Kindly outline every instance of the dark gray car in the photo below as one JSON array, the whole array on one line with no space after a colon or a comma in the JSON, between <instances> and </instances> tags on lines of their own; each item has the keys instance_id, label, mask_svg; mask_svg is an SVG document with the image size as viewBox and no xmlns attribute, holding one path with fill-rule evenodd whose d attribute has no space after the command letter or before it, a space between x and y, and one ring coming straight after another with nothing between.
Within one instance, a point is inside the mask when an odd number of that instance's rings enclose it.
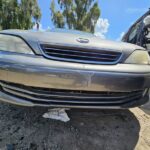
<instances>
[{"instance_id":1,"label":"dark gray car","mask_svg":"<svg viewBox=\"0 0 150 150\"><path fill-rule=\"evenodd\" d=\"M46 32L39 32L15 30L0 31L0 100L11 103L26 106L44 106L59 107L82 108L124 108L135 107L143 104L148 101L148 92L150 85L150 69L148 52L143 48L136 45L119 42L114 42L101 39L91 34L76 31L58 30Z\"/></svg>"},{"instance_id":2,"label":"dark gray car","mask_svg":"<svg viewBox=\"0 0 150 150\"><path fill-rule=\"evenodd\" d=\"M150 52L150 9L141 17L132 25L124 36L123 35L122 41L134 44L141 46L145 48Z\"/></svg>"},{"instance_id":3,"label":"dark gray car","mask_svg":"<svg viewBox=\"0 0 150 150\"><path fill-rule=\"evenodd\" d=\"M141 17L132 25L124 36L122 40L122 41L135 44L143 47L147 49L147 50L150 55L150 8L149 11L148 11ZM150 114L150 100L149 98L149 102L142 106L141 108L145 111Z\"/></svg>"}]
</instances>

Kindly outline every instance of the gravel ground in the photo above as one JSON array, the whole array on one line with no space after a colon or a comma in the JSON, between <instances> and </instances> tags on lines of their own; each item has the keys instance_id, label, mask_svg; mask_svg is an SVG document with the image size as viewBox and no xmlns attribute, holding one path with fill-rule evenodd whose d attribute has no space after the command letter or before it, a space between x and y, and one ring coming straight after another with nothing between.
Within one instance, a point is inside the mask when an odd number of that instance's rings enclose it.
<instances>
[{"instance_id":1,"label":"gravel ground","mask_svg":"<svg viewBox=\"0 0 150 150\"><path fill-rule=\"evenodd\" d=\"M70 122L65 123L58 121L47 119L40 117L48 110L45 108L28 108L11 105L0 103L0 150L11 150L15 149L20 150L101 150L131 150L135 149L140 150L146 150L150 149L150 115L146 114L142 109L137 108L129 110L85 110L73 109L67 112L70 118L72 118Z\"/></svg>"}]
</instances>

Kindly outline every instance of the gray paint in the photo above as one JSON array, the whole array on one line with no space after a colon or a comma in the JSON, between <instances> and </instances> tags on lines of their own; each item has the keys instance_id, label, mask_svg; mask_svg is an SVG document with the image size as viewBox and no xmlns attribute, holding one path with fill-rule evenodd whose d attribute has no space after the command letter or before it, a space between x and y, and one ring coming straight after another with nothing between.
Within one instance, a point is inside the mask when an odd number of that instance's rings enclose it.
<instances>
[{"instance_id":1,"label":"gray paint","mask_svg":"<svg viewBox=\"0 0 150 150\"><path fill-rule=\"evenodd\" d=\"M133 51L138 49L145 50L144 48L135 45L119 42L115 42L104 40L94 36L88 36L70 33L44 32L21 31L13 30L9 30L0 32L2 34L7 34L21 37L30 45L37 55L29 55L13 53L5 52L0 52L0 80L8 81L14 83L22 84L27 86L40 87L60 89L79 90L90 91L99 91L128 92L138 90L143 90L150 87L150 66L148 65L124 64L123 62ZM123 53L123 57L118 64L114 65L97 65L68 62L64 62L52 60L44 58L41 52L39 45L41 43L45 43L77 47L94 48L106 50L118 51ZM16 98L0 93L1 97L1 100L17 104L18 104L20 100L20 105L34 106L37 104L27 103L20 99ZM81 43L76 40L79 38L84 38L89 40L89 43ZM110 108L116 108L114 107L109 107Z\"/></svg>"},{"instance_id":2,"label":"gray paint","mask_svg":"<svg viewBox=\"0 0 150 150\"><path fill-rule=\"evenodd\" d=\"M34 45L31 43L46 43L64 45L70 45L73 47L83 47L87 48L91 47L101 49L107 49L109 50L122 52L123 51L124 53L131 54L134 50L139 49L143 50L145 49L139 46L127 43L121 42L116 42L108 40L101 39L100 37L92 36L82 35L70 33L56 32L41 32L37 31L37 32L21 30L4 30L6 31L1 31L0 33L7 34L16 35L21 37L27 41L32 47ZM84 38L89 40L89 43L81 43L76 40L79 38Z\"/></svg>"}]
</instances>

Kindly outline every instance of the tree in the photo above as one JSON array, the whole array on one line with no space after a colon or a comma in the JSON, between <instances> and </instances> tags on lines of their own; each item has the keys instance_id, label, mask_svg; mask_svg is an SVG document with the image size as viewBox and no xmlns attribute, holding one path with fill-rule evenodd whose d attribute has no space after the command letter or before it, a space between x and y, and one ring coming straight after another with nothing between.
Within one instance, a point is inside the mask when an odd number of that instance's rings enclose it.
<instances>
[{"instance_id":1,"label":"tree","mask_svg":"<svg viewBox=\"0 0 150 150\"><path fill-rule=\"evenodd\" d=\"M55 5L56 5L54 0L52 0L50 8L52 17L52 20L56 28L62 28L66 27L70 29L75 29L94 33L95 28L97 21L100 16L100 9L98 5L98 1L94 0L59 0L57 1L59 8L59 10L56 10Z\"/></svg>"},{"instance_id":2,"label":"tree","mask_svg":"<svg viewBox=\"0 0 150 150\"><path fill-rule=\"evenodd\" d=\"M20 12L21 10L20 17L20 21L21 21L24 28L27 29L32 27L33 26L33 22L30 20L34 19L36 24L37 22L38 24L38 20L39 21L41 17L41 13L37 3L37 0L21 0L20 7Z\"/></svg>"},{"instance_id":3,"label":"tree","mask_svg":"<svg viewBox=\"0 0 150 150\"><path fill-rule=\"evenodd\" d=\"M19 0L21 1L15 0L0 0L0 27L3 29L28 29L32 28L34 22L36 23L40 20L41 16L40 10L38 6L37 0Z\"/></svg>"}]
</instances>

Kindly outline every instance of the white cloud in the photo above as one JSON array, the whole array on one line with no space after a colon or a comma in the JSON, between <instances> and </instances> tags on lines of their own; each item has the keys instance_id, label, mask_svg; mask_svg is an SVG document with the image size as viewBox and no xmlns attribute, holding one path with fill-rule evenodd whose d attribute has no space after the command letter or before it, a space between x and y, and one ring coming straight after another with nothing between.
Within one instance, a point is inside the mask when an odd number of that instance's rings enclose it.
<instances>
[{"instance_id":1,"label":"white cloud","mask_svg":"<svg viewBox=\"0 0 150 150\"><path fill-rule=\"evenodd\" d=\"M125 32L122 32L118 38L115 40L120 41L121 41L121 40L125 34Z\"/></svg>"},{"instance_id":2,"label":"white cloud","mask_svg":"<svg viewBox=\"0 0 150 150\"><path fill-rule=\"evenodd\" d=\"M108 31L110 24L109 25L109 20L107 19L99 18L96 25L95 34L96 36L100 36L101 38L105 39L105 35Z\"/></svg>"}]
</instances>

